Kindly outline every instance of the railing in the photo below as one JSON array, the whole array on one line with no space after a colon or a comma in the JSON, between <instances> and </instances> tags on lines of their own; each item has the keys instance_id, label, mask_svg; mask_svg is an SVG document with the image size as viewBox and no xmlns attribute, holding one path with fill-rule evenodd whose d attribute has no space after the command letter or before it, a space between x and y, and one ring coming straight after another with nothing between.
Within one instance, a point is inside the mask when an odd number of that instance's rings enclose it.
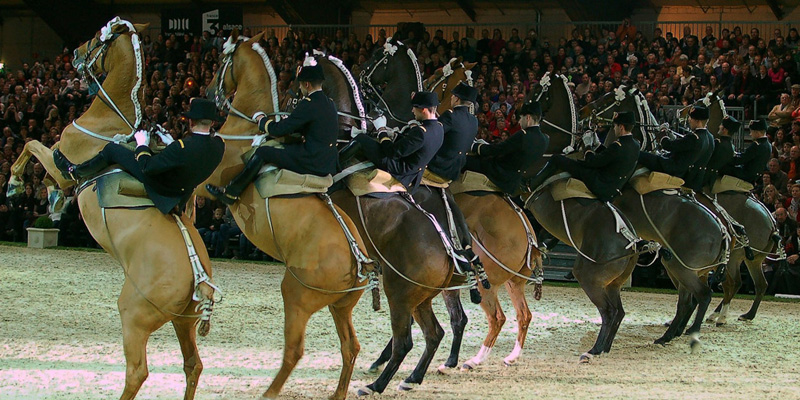
<instances>
[{"instance_id":1,"label":"railing","mask_svg":"<svg viewBox=\"0 0 800 400\"><path fill-rule=\"evenodd\" d=\"M570 39L575 28L582 35L587 28L595 37L602 37L604 30L615 31L620 26L620 21L564 22L533 21L516 23L436 24L426 24L425 29L433 36L436 30L442 30L444 39L448 41L452 40L452 32L458 32L460 38L465 37L468 27L475 30L475 38L480 39L482 29L489 29L491 38L494 29L499 29L504 39L509 39L512 29L518 29L520 37L524 39L529 30L533 29L541 41L548 40L552 48L558 48L560 38ZM701 39L705 36L705 28L710 25L713 29L713 35L719 39L722 29L726 28L733 32L734 27L741 27L743 34L750 34L751 28L757 28L760 32L760 37L766 40L772 39L774 29L780 29L783 36L787 37L790 27L800 27L800 21L718 21L634 21L633 25L648 41L652 40L656 26L661 29L665 38L669 32L679 39L683 36L683 30L687 25L691 30L692 34ZM319 38L333 39L340 29L346 40L349 33L356 33L360 42L369 34L375 39L382 28L388 37L394 35L398 25L254 25L249 27L253 34L263 31L271 33L280 40L287 36L290 30L294 32L303 31L307 39L312 31ZM160 27L151 27L148 32L154 39L160 31Z\"/></svg>"}]
</instances>

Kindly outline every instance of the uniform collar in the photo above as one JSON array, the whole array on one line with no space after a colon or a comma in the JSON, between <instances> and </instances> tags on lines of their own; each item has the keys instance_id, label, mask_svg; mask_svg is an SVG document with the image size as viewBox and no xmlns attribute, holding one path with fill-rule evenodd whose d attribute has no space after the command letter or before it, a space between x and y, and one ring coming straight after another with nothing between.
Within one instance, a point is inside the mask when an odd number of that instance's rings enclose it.
<instances>
[{"instance_id":1,"label":"uniform collar","mask_svg":"<svg viewBox=\"0 0 800 400\"><path fill-rule=\"evenodd\" d=\"M306 97L309 97L315 93L320 92L322 92L322 89L319 89L315 90L309 93L308 94Z\"/></svg>"},{"instance_id":2,"label":"uniform collar","mask_svg":"<svg viewBox=\"0 0 800 400\"><path fill-rule=\"evenodd\" d=\"M469 107L466 105L457 105L452 108L454 109L460 107Z\"/></svg>"},{"instance_id":3,"label":"uniform collar","mask_svg":"<svg viewBox=\"0 0 800 400\"><path fill-rule=\"evenodd\" d=\"M211 132L202 132L192 131L192 135L209 136L211 135Z\"/></svg>"}]
</instances>

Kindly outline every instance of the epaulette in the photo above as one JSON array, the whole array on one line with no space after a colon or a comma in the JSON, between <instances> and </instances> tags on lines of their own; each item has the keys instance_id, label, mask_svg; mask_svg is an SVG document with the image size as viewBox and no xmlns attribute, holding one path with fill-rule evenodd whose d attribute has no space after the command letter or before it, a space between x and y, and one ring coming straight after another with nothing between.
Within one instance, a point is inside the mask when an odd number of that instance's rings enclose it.
<instances>
[{"instance_id":1,"label":"epaulette","mask_svg":"<svg viewBox=\"0 0 800 400\"><path fill-rule=\"evenodd\" d=\"M439 121L437 120L436 122L440 124L442 126L444 125Z\"/></svg>"},{"instance_id":2,"label":"epaulette","mask_svg":"<svg viewBox=\"0 0 800 400\"><path fill-rule=\"evenodd\" d=\"M185 147L185 145L183 141L181 140L183 139L179 139L178 142L183 150Z\"/></svg>"},{"instance_id":3,"label":"epaulette","mask_svg":"<svg viewBox=\"0 0 800 400\"><path fill-rule=\"evenodd\" d=\"M420 125L418 127L424 132L426 132L426 128L424 126Z\"/></svg>"},{"instance_id":4,"label":"epaulette","mask_svg":"<svg viewBox=\"0 0 800 400\"><path fill-rule=\"evenodd\" d=\"M305 97L304 100L309 101L311 101L311 98L309 97Z\"/></svg>"},{"instance_id":5,"label":"epaulette","mask_svg":"<svg viewBox=\"0 0 800 400\"><path fill-rule=\"evenodd\" d=\"M618 140L617 140L612 143L614 144L618 144L616 145L622 146L621 142Z\"/></svg>"}]
</instances>

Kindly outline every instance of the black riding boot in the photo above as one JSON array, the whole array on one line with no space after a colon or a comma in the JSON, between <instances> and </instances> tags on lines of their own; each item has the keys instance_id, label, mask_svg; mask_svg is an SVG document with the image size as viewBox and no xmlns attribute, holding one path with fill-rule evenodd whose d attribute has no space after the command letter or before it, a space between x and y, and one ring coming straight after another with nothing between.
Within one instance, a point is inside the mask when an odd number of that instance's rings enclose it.
<instances>
[{"instance_id":1,"label":"black riding boot","mask_svg":"<svg viewBox=\"0 0 800 400\"><path fill-rule=\"evenodd\" d=\"M108 161L102 152L90 159L80 164L75 164L70 161L57 149L53 153L54 164L58 167L65 179L78 180L92 177L110 165Z\"/></svg>"},{"instance_id":2,"label":"black riding boot","mask_svg":"<svg viewBox=\"0 0 800 400\"><path fill-rule=\"evenodd\" d=\"M537 175L527 181L527 185L530 191L534 191L546 181L546 179L553 175L557 172L558 168L552 160L549 161Z\"/></svg>"},{"instance_id":3,"label":"black riding boot","mask_svg":"<svg viewBox=\"0 0 800 400\"><path fill-rule=\"evenodd\" d=\"M340 165L345 166L348 161L349 161L357 155L362 152L362 146L356 140L352 140L352 141L339 151L339 159Z\"/></svg>"},{"instance_id":4,"label":"black riding boot","mask_svg":"<svg viewBox=\"0 0 800 400\"><path fill-rule=\"evenodd\" d=\"M241 193L257 176L263 164L262 159L255 154L248 162L243 170L235 177L223 188L209 184L206 185L207 191L225 204L231 205L237 201Z\"/></svg>"}]
</instances>

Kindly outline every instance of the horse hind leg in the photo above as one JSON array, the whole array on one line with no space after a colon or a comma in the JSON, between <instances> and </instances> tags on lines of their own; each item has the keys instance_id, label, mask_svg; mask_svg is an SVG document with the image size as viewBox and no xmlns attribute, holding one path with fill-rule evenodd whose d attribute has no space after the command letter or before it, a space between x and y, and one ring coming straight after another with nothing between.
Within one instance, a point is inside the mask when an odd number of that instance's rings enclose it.
<instances>
[{"instance_id":1,"label":"horse hind leg","mask_svg":"<svg viewBox=\"0 0 800 400\"><path fill-rule=\"evenodd\" d=\"M730 304L733 298L742 286L742 282L740 266L744 258L731 255L731 258L726 266L725 279L722 283L723 291L723 298L712 317L716 317L714 320L717 326L721 326L727 323L727 316ZM741 250L737 250L737 252L741 252Z\"/></svg>"},{"instance_id":2,"label":"horse hind leg","mask_svg":"<svg viewBox=\"0 0 800 400\"><path fill-rule=\"evenodd\" d=\"M754 319L761 302L766 291L768 285L762 269L761 267L764 257L758 257L754 260L746 260L745 263L752 279L753 279L755 288L755 298L749 311L739 317L739 320L744 321L750 321Z\"/></svg>"},{"instance_id":3,"label":"horse hind leg","mask_svg":"<svg viewBox=\"0 0 800 400\"><path fill-rule=\"evenodd\" d=\"M449 356L445 363L438 367L439 373L444 373L449 369L456 367L458 360L463 337L463 333L467 323L468 319L461 302L459 289L450 291L444 291L442 294L450 319L451 326L453 333L453 339Z\"/></svg>"},{"instance_id":4,"label":"horse hind leg","mask_svg":"<svg viewBox=\"0 0 800 400\"><path fill-rule=\"evenodd\" d=\"M146 347L151 334L169 320L163 314L153 309L152 305L147 302L126 283L118 300L118 307L122 323L123 339L123 348L126 361L126 374L125 385L120 400L133 400L149 374L147 362Z\"/></svg>"},{"instance_id":5,"label":"horse hind leg","mask_svg":"<svg viewBox=\"0 0 800 400\"><path fill-rule=\"evenodd\" d=\"M334 394L330 399L338 400L342 400L346 398L350 380L354 369L356 358L360 350L360 345L357 339L354 327L352 321L352 311L359 297L355 295L355 300L343 306L338 307L333 305L328 307L333 317L340 340L343 364L338 386Z\"/></svg>"},{"instance_id":6,"label":"horse hind leg","mask_svg":"<svg viewBox=\"0 0 800 400\"><path fill-rule=\"evenodd\" d=\"M422 383L426 372L444 336L444 332L435 315L432 308L431 300L428 300L419 305L414 315L425 337L426 347L417 365L410 376L399 385L398 389L406 391L411 390Z\"/></svg>"},{"instance_id":7,"label":"horse hind leg","mask_svg":"<svg viewBox=\"0 0 800 400\"><path fill-rule=\"evenodd\" d=\"M680 327L684 318L689 318L691 315L691 309L689 308L691 301L691 293L681 285L678 285L678 299L675 316L664 334L660 338L655 340L654 343L664 345L669 342L678 335L681 331Z\"/></svg>"},{"instance_id":8,"label":"horse hind leg","mask_svg":"<svg viewBox=\"0 0 800 400\"><path fill-rule=\"evenodd\" d=\"M384 349L381 353L376 361L372 363L368 371L370 373L377 373L382 365L389 361L391 357L392 353L393 343L393 339L390 339Z\"/></svg>"},{"instance_id":9,"label":"horse hind leg","mask_svg":"<svg viewBox=\"0 0 800 400\"><path fill-rule=\"evenodd\" d=\"M374 394L375 392L382 393L399 368L400 365L413 346L411 331L411 322L412 324L411 311L404 305L396 304L395 309L391 311L392 327L393 336L391 342L391 356L386 366L379 377L372 383L366 386L359 388L357 392L359 396Z\"/></svg>"},{"instance_id":10,"label":"horse hind leg","mask_svg":"<svg viewBox=\"0 0 800 400\"><path fill-rule=\"evenodd\" d=\"M525 297L525 292L526 282L520 278L513 278L506 283L506 288L517 314L517 319L518 331L514 349L504 360L504 364L507 366L513 365L520 357L526 340L528 328L532 317L530 310Z\"/></svg>"},{"instance_id":11,"label":"horse hind leg","mask_svg":"<svg viewBox=\"0 0 800 400\"><path fill-rule=\"evenodd\" d=\"M184 361L184 370L186 377L186 388L184 400L190 400L194 399L199 379L203 369L203 365L199 355L196 340L195 319L189 319L179 318L172 321L173 326L180 345ZM194 309L190 306L187 310Z\"/></svg>"},{"instance_id":12,"label":"horse hind leg","mask_svg":"<svg viewBox=\"0 0 800 400\"><path fill-rule=\"evenodd\" d=\"M262 399L275 399L277 397L292 371L293 371L304 352L304 342L307 324L312 315L301 306L298 302L299 296L295 299L291 299L284 295L284 314L285 318L284 337L284 351L282 363L278 373L268 388L262 395Z\"/></svg>"}]
</instances>

